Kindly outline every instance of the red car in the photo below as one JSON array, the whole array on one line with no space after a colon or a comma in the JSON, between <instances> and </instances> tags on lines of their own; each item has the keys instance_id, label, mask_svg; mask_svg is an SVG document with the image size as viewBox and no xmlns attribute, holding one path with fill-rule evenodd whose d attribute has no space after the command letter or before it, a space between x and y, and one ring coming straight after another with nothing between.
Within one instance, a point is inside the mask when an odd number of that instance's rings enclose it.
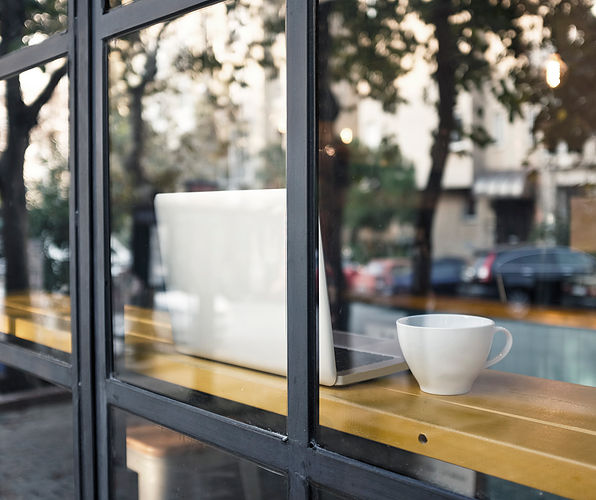
<instances>
[{"instance_id":1,"label":"red car","mask_svg":"<svg viewBox=\"0 0 596 500\"><path fill-rule=\"evenodd\" d=\"M407 269L411 265L410 260L406 258L378 258L372 260L361 269L352 281L351 291L359 294L372 295L383 294L390 290L395 275L398 274L400 269Z\"/></svg>"}]
</instances>

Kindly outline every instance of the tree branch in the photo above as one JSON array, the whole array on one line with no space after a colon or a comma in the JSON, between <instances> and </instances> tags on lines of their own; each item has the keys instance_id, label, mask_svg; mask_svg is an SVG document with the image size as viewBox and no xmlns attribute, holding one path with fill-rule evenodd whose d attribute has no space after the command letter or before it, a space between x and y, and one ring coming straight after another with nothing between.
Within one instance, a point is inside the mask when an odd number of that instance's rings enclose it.
<instances>
[{"instance_id":1,"label":"tree branch","mask_svg":"<svg viewBox=\"0 0 596 500\"><path fill-rule=\"evenodd\" d=\"M31 123L35 123L40 110L49 100L62 77L67 73L67 63L63 63L65 64L53 72L48 83L35 100L34 102L27 106L27 110L29 117Z\"/></svg>"},{"instance_id":2,"label":"tree branch","mask_svg":"<svg viewBox=\"0 0 596 500\"><path fill-rule=\"evenodd\" d=\"M155 79L157 72L157 55L163 34L171 21L166 21L162 26L156 37L154 49L147 53L147 57L141 84L138 86L144 88Z\"/></svg>"}]
</instances>

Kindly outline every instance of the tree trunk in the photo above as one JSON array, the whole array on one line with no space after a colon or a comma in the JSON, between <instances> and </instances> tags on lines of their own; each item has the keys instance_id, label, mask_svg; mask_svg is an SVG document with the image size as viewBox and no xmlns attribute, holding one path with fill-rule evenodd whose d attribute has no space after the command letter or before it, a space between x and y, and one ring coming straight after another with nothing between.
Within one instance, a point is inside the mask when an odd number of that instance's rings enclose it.
<instances>
[{"instance_id":1,"label":"tree trunk","mask_svg":"<svg viewBox=\"0 0 596 500\"><path fill-rule=\"evenodd\" d=\"M319 198L319 214L321 229L322 244L327 274L327 281L329 289L330 309L332 321L334 329L346 330L347 326L348 312L345 295L346 290L343 272L341 247L342 243L343 216L346 199L347 187L349 179L346 173L349 165L347 148L339 141L333 139L328 132L330 127L330 123L319 123L319 139L322 145L333 150L333 156L329 156L324 146L319 154L319 176L318 180Z\"/></svg>"},{"instance_id":2,"label":"tree trunk","mask_svg":"<svg viewBox=\"0 0 596 500\"><path fill-rule=\"evenodd\" d=\"M416 295L426 295L430 290L431 286L430 279L432 259L432 231L434 218L442 187L442 181L446 163L449 153L450 138L455 127L454 112L456 100L455 76L457 48L448 20L451 10L450 0L443 0L436 5L433 17L436 38L438 43L437 58L437 69L434 77L437 82L439 91L438 112L439 124L434 136L433 144L431 148L431 168L426 186L420 195L415 228L413 255L413 270L412 293Z\"/></svg>"},{"instance_id":3,"label":"tree trunk","mask_svg":"<svg viewBox=\"0 0 596 500\"><path fill-rule=\"evenodd\" d=\"M31 124L27 110L21 99L20 86L17 78L12 78L6 81L6 103L8 118L8 130L7 145L0 162L0 171L2 175L0 185L0 195L2 203L2 233L3 249L6 262L6 269L5 288L7 293L22 292L29 288L29 284L27 250L28 226L26 206L26 193L23 172L25 151L28 147Z\"/></svg>"},{"instance_id":4,"label":"tree trunk","mask_svg":"<svg viewBox=\"0 0 596 500\"><path fill-rule=\"evenodd\" d=\"M2 237L4 246L3 250L6 264L5 289L7 293L24 292L29 288L27 249L28 226L25 199L25 188L22 174L23 164L23 156L19 152L6 150L4 156L7 161L12 162L13 169L9 170L8 178L2 183L3 187L1 194L2 202Z\"/></svg>"},{"instance_id":5,"label":"tree trunk","mask_svg":"<svg viewBox=\"0 0 596 500\"><path fill-rule=\"evenodd\" d=\"M145 124L142 115L142 101L145 91L146 85L140 85L138 86L129 88L129 123L131 131L131 148L127 156L125 164L127 171L131 177L132 184L135 188L136 193L147 191L148 180L141 162L145 140Z\"/></svg>"},{"instance_id":6,"label":"tree trunk","mask_svg":"<svg viewBox=\"0 0 596 500\"><path fill-rule=\"evenodd\" d=\"M143 156L146 143L146 125L143 118L143 99L146 94L148 85L154 81L157 72L156 59L160 38L165 28L165 24L159 33L154 51L149 51L146 55L147 59L141 81L138 85L128 87L129 101L129 120L131 140L131 148L126 159L125 165L133 187L134 206L132 208L133 221L131 246L132 254L132 267L134 275L142 284L142 289L130 300L134 303L143 307L153 307L153 290L149 283L151 253L150 237L152 227L156 225L153 203L154 187L148 176L143 163Z\"/></svg>"},{"instance_id":7,"label":"tree trunk","mask_svg":"<svg viewBox=\"0 0 596 500\"><path fill-rule=\"evenodd\" d=\"M143 99L147 93L148 87L155 80L157 73L157 56L161 39L169 22L165 22L156 36L154 48L145 53L146 59L140 83L128 86L129 102L129 123L131 131L131 142L132 146L127 156L125 167L132 177L133 184L138 203L143 205L148 203L152 205L153 199L152 184L143 166L142 159L146 136L146 126L142 115L143 111Z\"/></svg>"},{"instance_id":8,"label":"tree trunk","mask_svg":"<svg viewBox=\"0 0 596 500\"><path fill-rule=\"evenodd\" d=\"M318 127L319 147L318 200L322 242L326 266L331 316L334 329L346 330L347 326L348 312L345 296L345 282L343 274L341 251L342 239L343 215L347 188L349 184L348 162L348 150L338 139L334 131L334 123L339 113L339 106L331 89L328 62L331 42L329 32L329 18L334 2L319 3L318 38L318 48L319 52L318 63L319 120Z\"/></svg>"}]
</instances>

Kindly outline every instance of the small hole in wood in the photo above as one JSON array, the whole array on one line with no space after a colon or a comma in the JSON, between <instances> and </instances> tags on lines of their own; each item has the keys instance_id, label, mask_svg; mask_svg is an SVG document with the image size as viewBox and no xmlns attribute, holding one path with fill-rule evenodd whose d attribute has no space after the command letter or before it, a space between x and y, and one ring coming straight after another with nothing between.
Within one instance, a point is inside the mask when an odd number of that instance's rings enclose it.
<instances>
[{"instance_id":1,"label":"small hole in wood","mask_svg":"<svg viewBox=\"0 0 596 500\"><path fill-rule=\"evenodd\" d=\"M419 433L418 439L420 443L424 444L428 442L428 439L426 435L422 433L420 435Z\"/></svg>"}]
</instances>

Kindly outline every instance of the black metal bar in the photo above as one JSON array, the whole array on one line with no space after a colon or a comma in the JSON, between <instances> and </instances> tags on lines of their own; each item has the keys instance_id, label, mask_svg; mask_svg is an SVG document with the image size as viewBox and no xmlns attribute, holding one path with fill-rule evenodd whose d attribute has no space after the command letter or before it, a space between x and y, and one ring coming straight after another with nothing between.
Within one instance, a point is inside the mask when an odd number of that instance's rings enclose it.
<instances>
[{"instance_id":1,"label":"black metal bar","mask_svg":"<svg viewBox=\"0 0 596 500\"><path fill-rule=\"evenodd\" d=\"M107 403L113 405L159 424L188 435L200 441L217 447L255 462L282 472L287 470L289 448L286 441L286 437L192 406L113 379L107 382Z\"/></svg>"},{"instance_id":2,"label":"black metal bar","mask_svg":"<svg viewBox=\"0 0 596 500\"><path fill-rule=\"evenodd\" d=\"M71 31L52 35L42 42L36 45L23 47L0 57L0 79L6 79L34 67L67 54L71 43Z\"/></svg>"},{"instance_id":3,"label":"black metal bar","mask_svg":"<svg viewBox=\"0 0 596 500\"><path fill-rule=\"evenodd\" d=\"M75 32L75 43L71 50L70 78L71 108L71 169L72 173L70 222L71 262L71 290L75 291L71 296L71 323L73 327L73 369L77 382L73 395L73 404L75 415L75 459L78 463L77 488L80 499L94 499L97 487L96 482L95 404L93 331L92 300L92 259L91 236L92 221L91 204L91 134L92 120L89 110L91 105L90 94L91 87L90 44L89 30L90 26L89 1L77 0L69 2L69 14L73 20L76 9L76 23L71 23L71 30Z\"/></svg>"},{"instance_id":4,"label":"black metal bar","mask_svg":"<svg viewBox=\"0 0 596 500\"><path fill-rule=\"evenodd\" d=\"M79 66L76 62L77 36L70 36L68 50L69 108L69 145L68 166L70 174L69 201L69 250L70 254L69 271L70 295L71 354L72 374L75 378L72 385L73 439L74 489L78 498L84 498L82 487L84 483L85 459L83 455L85 447L82 441L84 424L81 416L83 392L80 382L81 378L80 370L82 353L79 335L79 311L77 304L79 286L77 262L79 257L77 239L77 192L78 178L76 167L79 163L78 158L78 136L77 125L79 121L79 114L77 104L77 90L80 86L77 71ZM75 18L75 1L70 1L68 5L68 30L70 34L78 28Z\"/></svg>"},{"instance_id":5,"label":"black metal bar","mask_svg":"<svg viewBox=\"0 0 596 500\"><path fill-rule=\"evenodd\" d=\"M221 0L142 0L131 4L111 9L98 19L98 34L102 39L109 38L142 28L148 25L156 23L173 16L182 14L192 10L219 2Z\"/></svg>"},{"instance_id":6,"label":"black metal bar","mask_svg":"<svg viewBox=\"0 0 596 500\"><path fill-rule=\"evenodd\" d=\"M317 447L311 450L307 463L308 476L312 482L330 489L343 492L362 500L393 500L397 498L402 498L410 500L425 499L463 499L467 497L450 492L424 482L394 473L375 467Z\"/></svg>"},{"instance_id":7,"label":"black metal bar","mask_svg":"<svg viewBox=\"0 0 596 500\"><path fill-rule=\"evenodd\" d=\"M92 159L92 170L91 188L93 223L92 235L93 241L93 295L95 370L95 417L97 476L97 499L106 500L110 497L109 413L106 392L106 381L110 374L111 344L110 340L111 322L109 315L109 267L106 262L109 257L109 231L106 214L109 200L107 172L108 151L107 128L107 62L105 45L98 30L99 23L103 15L103 3L98 0L93 3L91 19L91 73Z\"/></svg>"},{"instance_id":8,"label":"black metal bar","mask_svg":"<svg viewBox=\"0 0 596 500\"><path fill-rule=\"evenodd\" d=\"M306 499L309 495L306 468L306 456L314 436L318 415L318 355L315 292L315 247L317 240L315 181L316 165L316 125L314 36L315 2L311 0L288 0L286 20L287 52L287 187L287 268L288 376L288 435L290 447L289 495L290 499Z\"/></svg>"},{"instance_id":9,"label":"black metal bar","mask_svg":"<svg viewBox=\"0 0 596 500\"><path fill-rule=\"evenodd\" d=\"M71 376L72 370L70 364L64 361L58 360L44 353L37 352L32 349L9 343L2 342L0 345L0 363L6 364L27 372L47 381L70 389L72 388L72 381Z\"/></svg>"}]
</instances>

